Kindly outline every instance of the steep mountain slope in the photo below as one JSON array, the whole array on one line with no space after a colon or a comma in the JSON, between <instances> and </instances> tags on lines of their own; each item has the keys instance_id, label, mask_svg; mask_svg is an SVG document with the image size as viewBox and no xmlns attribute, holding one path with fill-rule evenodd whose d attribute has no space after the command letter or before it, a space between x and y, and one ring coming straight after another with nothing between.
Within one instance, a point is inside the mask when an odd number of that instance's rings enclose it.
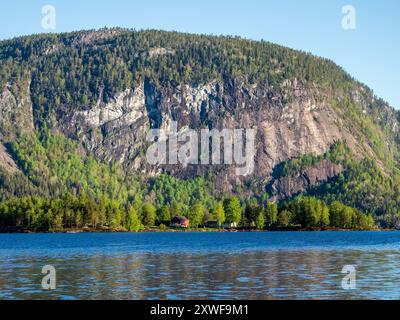
<instances>
[{"instance_id":1,"label":"steep mountain slope","mask_svg":"<svg viewBox=\"0 0 400 320\"><path fill-rule=\"evenodd\" d=\"M397 214L400 197L398 191L399 129L397 112L375 96L370 89L356 81L331 61L269 43L224 37L201 36L157 31L129 31L118 28L57 35L39 35L0 42L0 165L2 174L0 182L2 198L21 194L22 187L30 193L57 196L70 192L78 194L83 192L97 198L106 195L127 201L138 195L158 198L152 179L165 172L184 180L204 178L213 185L215 195L237 193L244 197L261 195L267 192L270 199L283 200L306 192L332 201L353 188L364 192L341 198L345 203L376 214ZM257 128L254 174L244 177L235 175L233 166L150 166L144 155L148 146L146 136L150 128L168 128L174 120L180 128ZM364 158L372 160L365 164Z\"/></svg>"}]
</instances>

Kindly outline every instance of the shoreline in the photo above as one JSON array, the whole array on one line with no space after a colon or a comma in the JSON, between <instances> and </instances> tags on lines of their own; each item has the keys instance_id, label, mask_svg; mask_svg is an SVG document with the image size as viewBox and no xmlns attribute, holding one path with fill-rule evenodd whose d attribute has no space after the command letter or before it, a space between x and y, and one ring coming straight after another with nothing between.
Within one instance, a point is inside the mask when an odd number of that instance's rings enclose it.
<instances>
[{"instance_id":1,"label":"shoreline","mask_svg":"<svg viewBox=\"0 0 400 320\"><path fill-rule=\"evenodd\" d=\"M151 228L135 231L129 231L121 229L115 229L104 227L100 227L98 228L81 228L61 230L36 231L25 229L12 228L0 230L0 234L71 234L94 233L251 233L274 232L362 232L369 231L380 232L399 231L394 229L376 229L364 230L356 229L318 228L304 228L298 227L276 228L269 228L264 230L239 228L233 229L198 228L188 229L169 228L165 229L155 228Z\"/></svg>"}]
</instances>

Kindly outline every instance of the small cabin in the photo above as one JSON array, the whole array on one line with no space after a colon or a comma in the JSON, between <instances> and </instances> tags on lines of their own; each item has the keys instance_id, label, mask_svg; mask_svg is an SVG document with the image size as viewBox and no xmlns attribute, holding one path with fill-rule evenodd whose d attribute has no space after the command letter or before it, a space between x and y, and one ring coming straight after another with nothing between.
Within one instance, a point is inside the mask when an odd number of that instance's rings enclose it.
<instances>
[{"instance_id":1,"label":"small cabin","mask_svg":"<svg viewBox=\"0 0 400 320\"><path fill-rule=\"evenodd\" d=\"M170 223L170 227L183 228L188 228L190 224L189 219L185 218L187 217L180 216L176 216L172 218Z\"/></svg>"},{"instance_id":2,"label":"small cabin","mask_svg":"<svg viewBox=\"0 0 400 320\"><path fill-rule=\"evenodd\" d=\"M224 223L223 226L224 229L233 229L237 228L237 223L235 222L231 222L227 223Z\"/></svg>"}]
</instances>

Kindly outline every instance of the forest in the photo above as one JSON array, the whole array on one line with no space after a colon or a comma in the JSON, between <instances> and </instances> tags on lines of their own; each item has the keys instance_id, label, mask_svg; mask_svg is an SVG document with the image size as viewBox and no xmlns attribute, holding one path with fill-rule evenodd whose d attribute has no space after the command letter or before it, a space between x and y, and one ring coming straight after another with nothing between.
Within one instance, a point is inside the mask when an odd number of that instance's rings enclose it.
<instances>
[{"instance_id":1,"label":"forest","mask_svg":"<svg viewBox=\"0 0 400 320\"><path fill-rule=\"evenodd\" d=\"M336 201L329 206L324 202L313 197L302 197L281 206L261 199L252 199L243 203L238 197L230 197L217 202L213 207L207 207L201 202L196 202L186 209L181 203L176 202L172 205L155 206L148 202L142 203L138 201L125 205L118 201L107 198L103 198L97 201L82 195L78 197L69 194L62 198L54 199L35 197L27 197L11 199L0 204L0 231L10 230L43 231L60 231L84 228L98 230L102 228L115 231L138 231L157 227L164 231L168 226L173 216L186 216L190 221L190 226L195 229L203 227L212 221L221 228L225 222L237 224L239 229L256 229L261 230L273 228L286 228L293 227L326 229L371 230L376 228L373 217Z\"/></svg>"}]
</instances>

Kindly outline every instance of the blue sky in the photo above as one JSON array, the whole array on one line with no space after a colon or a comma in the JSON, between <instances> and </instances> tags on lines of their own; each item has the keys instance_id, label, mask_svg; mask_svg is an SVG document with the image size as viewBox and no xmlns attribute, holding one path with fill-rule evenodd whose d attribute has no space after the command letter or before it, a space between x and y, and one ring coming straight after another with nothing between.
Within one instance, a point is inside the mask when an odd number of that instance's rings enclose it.
<instances>
[{"instance_id":1,"label":"blue sky","mask_svg":"<svg viewBox=\"0 0 400 320\"><path fill-rule=\"evenodd\" d=\"M0 4L0 40L22 35L47 32L41 25L42 15L41 10L44 5L53 5L56 9L57 24L55 32L59 32L115 26L139 29L151 28L182 31L196 33L237 35L253 39L263 39L332 59L356 78L371 87L377 95L388 101L392 106L400 108L400 90L399 86L400 72L400 1L396 0L228 0L204 0L200 1L180 0L47 0L3 0ZM355 6L357 22L355 30L343 30L341 22L343 17L342 8L345 4Z\"/></svg>"}]
</instances>

